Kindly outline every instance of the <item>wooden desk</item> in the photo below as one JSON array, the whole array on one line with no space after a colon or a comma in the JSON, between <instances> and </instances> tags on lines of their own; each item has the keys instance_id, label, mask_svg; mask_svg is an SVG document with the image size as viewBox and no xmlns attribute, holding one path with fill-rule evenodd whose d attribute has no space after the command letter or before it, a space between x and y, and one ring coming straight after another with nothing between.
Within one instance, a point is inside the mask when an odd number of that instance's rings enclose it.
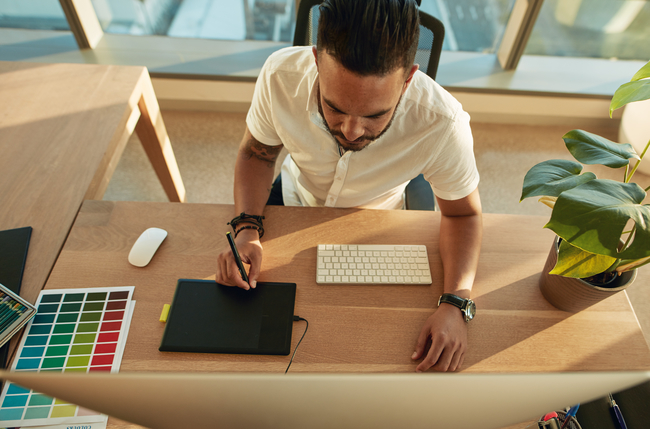
<instances>
[{"instance_id":1,"label":"wooden desk","mask_svg":"<svg viewBox=\"0 0 650 429\"><path fill-rule=\"evenodd\" d=\"M267 207L261 281L286 281L298 284L295 313L309 320L310 326L291 367L291 372L412 372L416 365L409 359L423 322L430 315L443 288L438 243L439 213L433 212L311 208ZM227 246L224 234L230 229L225 223L235 215L233 205L211 205L85 201L46 286L52 288L135 285L135 312L121 367L121 371L247 371L284 372L290 356L255 356L158 352L164 326L158 319L164 303L171 303L177 278L208 278L214 274L217 254ZM650 369L650 352L626 294L622 292L576 315L559 311L545 301L536 285L554 235L542 227L546 218L509 215L485 215L483 247L473 295L479 310L469 328L469 350L464 361L464 372L534 372L624 370ZM432 286L340 286L315 284L315 246L320 243L418 243L427 245L434 282ZM128 251L142 231L154 225L170 232L149 266L136 269L127 262ZM292 341L295 346L305 326L296 322ZM638 285L648 282L647 269L637 279Z\"/></svg>"},{"instance_id":2,"label":"wooden desk","mask_svg":"<svg viewBox=\"0 0 650 429\"><path fill-rule=\"evenodd\" d=\"M34 227L23 280L21 295L31 302L35 300L46 281L84 199L101 199L129 137L135 128L170 201L185 201L185 192L146 67L0 62L0 230L29 226Z\"/></svg>"},{"instance_id":3,"label":"wooden desk","mask_svg":"<svg viewBox=\"0 0 650 429\"><path fill-rule=\"evenodd\" d=\"M260 281L294 281L298 286L295 313L309 320L310 328L297 352L290 372L412 372L416 365L409 359L423 322L433 310L441 290L441 266L438 248L439 213L433 212L267 207L263 242L265 251ZM136 306L120 371L246 371L283 372L289 363L290 356L255 356L158 352L164 326L158 319L164 303L171 303L178 278L208 278L214 275L217 254L226 247L227 222L235 215L233 205L213 205L85 201L46 286L52 288L134 285ZM547 218L523 216L485 214L484 219L484 242L473 295L479 309L476 318L469 326L469 348L462 371L469 372L515 372L631 370L650 369L650 351L624 291L576 315L557 310L542 298L537 282L554 235L542 228ZM434 281L433 286L339 286L315 284L315 245L324 243L419 243L427 245ZM164 228L170 233L147 268L135 268L126 261L130 248L142 231L153 226ZM134 429L139 427L109 417L110 429ZM295 323L292 349L304 331L303 322ZM650 272L641 270L635 287L648 282ZM503 429L536 428L533 420Z\"/></svg>"}]
</instances>

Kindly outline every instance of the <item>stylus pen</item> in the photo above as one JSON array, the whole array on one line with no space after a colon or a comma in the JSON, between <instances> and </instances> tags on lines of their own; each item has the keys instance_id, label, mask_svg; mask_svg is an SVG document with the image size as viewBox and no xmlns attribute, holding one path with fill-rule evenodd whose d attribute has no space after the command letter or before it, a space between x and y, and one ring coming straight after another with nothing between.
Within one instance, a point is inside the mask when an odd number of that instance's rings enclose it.
<instances>
[{"instance_id":1,"label":"stylus pen","mask_svg":"<svg viewBox=\"0 0 650 429\"><path fill-rule=\"evenodd\" d=\"M242 278L246 283L250 283L242 261L234 241L230 232L227 232L226 235L236 262L238 266Z\"/></svg>"},{"instance_id":2,"label":"stylus pen","mask_svg":"<svg viewBox=\"0 0 650 429\"><path fill-rule=\"evenodd\" d=\"M609 393L609 399L611 411L616 419L618 429L627 429L627 426L620 409L618 405L616 403L611 393Z\"/></svg>"}]
</instances>

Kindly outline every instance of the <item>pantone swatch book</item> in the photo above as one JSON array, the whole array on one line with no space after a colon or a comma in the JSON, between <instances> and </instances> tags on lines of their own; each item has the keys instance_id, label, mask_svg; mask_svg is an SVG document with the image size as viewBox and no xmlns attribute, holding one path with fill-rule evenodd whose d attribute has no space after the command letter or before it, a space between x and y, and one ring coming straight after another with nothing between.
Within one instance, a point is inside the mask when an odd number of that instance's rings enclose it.
<instances>
[{"instance_id":1,"label":"pantone swatch book","mask_svg":"<svg viewBox=\"0 0 650 429\"><path fill-rule=\"evenodd\" d=\"M97 371L118 372L135 303L132 299L134 286L122 287L49 290L42 290L36 303L37 313L26 327L11 367L11 371L29 371L86 372ZM105 427L107 416L22 387L6 381L0 397L0 428L99 423Z\"/></svg>"}]
</instances>

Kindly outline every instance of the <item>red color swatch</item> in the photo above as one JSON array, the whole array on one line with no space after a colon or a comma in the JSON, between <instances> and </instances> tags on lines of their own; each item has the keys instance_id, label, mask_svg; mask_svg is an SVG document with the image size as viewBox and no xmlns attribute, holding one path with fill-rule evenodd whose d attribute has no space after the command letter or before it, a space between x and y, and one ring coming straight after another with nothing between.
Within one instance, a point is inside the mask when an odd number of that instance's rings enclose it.
<instances>
[{"instance_id":1,"label":"red color swatch","mask_svg":"<svg viewBox=\"0 0 650 429\"><path fill-rule=\"evenodd\" d=\"M119 331L121 327L121 321L116 321L118 322L106 322L102 323L100 331L102 332L111 331Z\"/></svg>"},{"instance_id":2,"label":"red color swatch","mask_svg":"<svg viewBox=\"0 0 650 429\"><path fill-rule=\"evenodd\" d=\"M95 366L89 368L89 371L103 371L110 372L110 371L112 367L110 366Z\"/></svg>"},{"instance_id":3,"label":"red color swatch","mask_svg":"<svg viewBox=\"0 0 650 429\"><path fill-rule=\"evenodd\" d=\"M112 354L107 354L109 355L96 355L92 357L91 365L93 366L100 365L111 365L115 356Z\"/></svg>"},{"instance_id":4,"label":"red color swatch","mask_svg":"<svg viewBox=\"0 0 650 429\"><path fill-rule=\"evenodd\" d=\"M119 332L109 332L105 333L100 333L97 340L97 343L115 342L118 341L119 337Z\"/></svg>"},{"instance_id":5,"label":"red color swatch","mask_svg":"<svg viewBox=\"0 0 650 429\"><path fill-rule=\"evenodd\" d=\"M98 354L115 353L117 345L117 343L107 343L103 344L96 344L94 354Z\"/></svg>"},{"instance_id":6,"label":"red color swatch","mask_svg":"<svg viewBox=\"0 0 650 429\"><path fill-rule=\"evenodd\" d=\"M104 318L103 319L104 321L111 320L122 320L124 315L124 311L109 311L104 314Z\"/></svg>"}]
</instances>

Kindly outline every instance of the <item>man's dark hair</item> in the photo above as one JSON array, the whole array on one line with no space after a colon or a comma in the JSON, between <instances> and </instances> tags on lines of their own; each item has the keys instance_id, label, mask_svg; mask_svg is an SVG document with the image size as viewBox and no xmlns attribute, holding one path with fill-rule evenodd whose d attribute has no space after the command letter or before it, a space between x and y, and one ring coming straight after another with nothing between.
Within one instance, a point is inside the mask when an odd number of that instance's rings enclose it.
<instances>
[{"instance_id":1,"label":"man's dark hair","mask_svg":"<svg viewBox=\"0 0 650 429\"><path fill-rule=\"evenodd\" d=\"M317 48L319 53L323 51L331 55L348 70L364 76L369 75L385 75L403 66L407 74L414 62L419 36L419 14L416 0L325 0L320 6L320 16L318 26Z\"/></svg>"}]
</instances>

